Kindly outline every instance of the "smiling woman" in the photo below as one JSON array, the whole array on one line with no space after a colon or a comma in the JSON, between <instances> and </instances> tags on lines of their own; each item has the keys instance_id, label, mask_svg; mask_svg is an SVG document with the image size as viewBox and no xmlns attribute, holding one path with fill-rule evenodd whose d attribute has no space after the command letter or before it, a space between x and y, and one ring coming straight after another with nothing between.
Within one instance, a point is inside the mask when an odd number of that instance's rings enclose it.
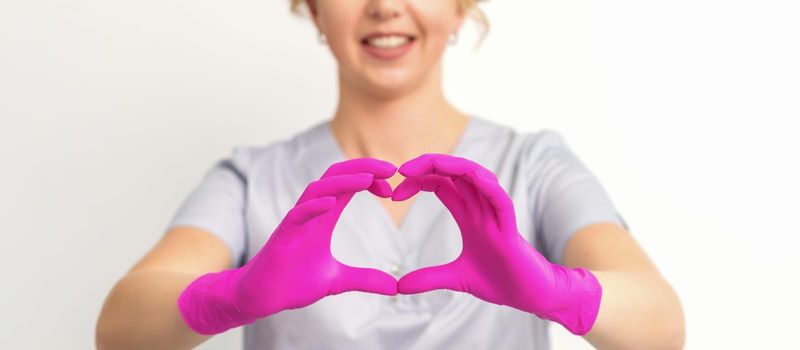
<instances>
[{"instance_id":1,"label":"smiling woman","mask_svg":"<svg viewBox=\"0 0 800 350\"><path fill-rule=\"evenodd\" d=\"M549 349L549 323L557 323L599 347L626 348L681 347L683 326L677 297L631 237L627 225L596 178L553 129L526 133L458 109L445 97L442 79L443 53L469 14L487 23L475 0L292 0L293 11L305 6L337 63L339 99L333 117L265 147L237 147L231 155L214 165L173 216L164 240L138 264L109 297L98 327L99 348L177 348L199 344L209 337L243 325L246 349L437 349L448 348ZM435 196L416 196L420 191L435 192ZM354 195L366 191L375 196Z\"/></svg>"}]
</instances>

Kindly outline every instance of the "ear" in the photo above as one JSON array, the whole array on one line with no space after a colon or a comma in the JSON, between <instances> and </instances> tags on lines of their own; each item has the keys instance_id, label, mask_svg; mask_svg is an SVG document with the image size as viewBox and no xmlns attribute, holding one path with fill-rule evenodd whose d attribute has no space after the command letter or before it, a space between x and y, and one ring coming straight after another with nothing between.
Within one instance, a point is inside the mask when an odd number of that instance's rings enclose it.
<instances>
[{"instance_id":1,"label":"ear","mask_svg":"<svg viewBox=\"0 0 800 350\"><path fill-rule=\"evenodd\" d=\"M306 0L306 4L311 13L313 17L316 17L317 10L316 7L316 0Z\"/></svg>"},{"instance_id":2,"label":"ear","mask_svg":"<svg viewBox=\"0 0 800 350\"><path fill-rule=\"evenodd\" d=\"M457 18L455 22L455 30L459 30L461 27L463 23L466 18L467 13L473 9L469 8L468 8L464 5L464 1L458 0L457 7L457 12L456 14Z\"/></svg>"},{"instance_id":3,"label":"ear","mask_svg":"<svg viewBox=\"0 0 800 350\"><path fill-rule=\"evenodd\" d=\"M320 28L318 21L318 15L317 6L316 4L317 0L306 0L306 4L312 17L312 19L319 32Z\"/></svg>"}]
</instances>

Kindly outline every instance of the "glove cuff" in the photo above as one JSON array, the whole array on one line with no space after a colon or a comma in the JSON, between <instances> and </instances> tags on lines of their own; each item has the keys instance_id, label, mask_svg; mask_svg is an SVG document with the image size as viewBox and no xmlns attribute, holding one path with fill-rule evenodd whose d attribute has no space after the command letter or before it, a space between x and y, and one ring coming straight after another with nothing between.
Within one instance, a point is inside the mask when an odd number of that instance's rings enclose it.
<instances>
[{"instance_id":1,"label":"glove cuff","mask_svg":"<svg viewBox=\"0 0 800 350\"><path fill-rule=\"evenodd\" d=\"M197 333L205 335L212 335L221 333L238 326L255 322L258 318L247 314L236 307L231 291L236 277L241 269L230 269L219 272L207 273L197 278L184 289L177 301L179 312L182 318L188 327Z\"/></svg>"},{"instance_id":2,"label":"glove cuff","mask_svg":"<svg viewBox=\"0 0 800 350\"><path fill-rule=\"evenodd\" d=\"M596 277L588 270L581 268L570 269L556 264L552 264L556 274L562 276L565 286L563 297L556 307L546 311L537 313L540 318L550 320L561 324L572 333L576 335L584 335L591 330L597 318L602 297L602 287Z\"/></svg>"}]
</instances>

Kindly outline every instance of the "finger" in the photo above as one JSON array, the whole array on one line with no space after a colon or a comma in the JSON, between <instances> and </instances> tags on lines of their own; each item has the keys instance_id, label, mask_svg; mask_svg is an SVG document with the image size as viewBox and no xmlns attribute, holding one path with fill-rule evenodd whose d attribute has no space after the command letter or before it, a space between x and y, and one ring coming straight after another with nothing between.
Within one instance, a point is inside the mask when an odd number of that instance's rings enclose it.
<instances>
[{"instance_id":1,"label":"finger","mask_svg":"<svg viewBox=\"0 0 800 350\"><path fill-rule=\"evenodd\" d=\"M329 294L334 295L349 291L358 291L386 295L397 295L397 280L392 276L385 272L376 269L368 268L355 267L340 263L339 270L330 287Z\"/></svg>"},{"instance_id":2,"label":"finger","mask_svg":"<svg viewBox=\"0 0 800 350\"><path fill-rule=\"evenodd\" d=\"M293 225L301 225L313 218L319 216L333 208L336 202L336 198L332 196L325 196L318 198L312 199L290 209L286 216L286 217Z\"/></svg>"},{"instance_id":3,"label":"finger","mask_svg":"<svg viewBox=\"0 0 800 350\"><path fill-rule=\"evenodd\" d=\"M423 154L405 162L398 168L398 172L407 177L417 177L425 175L434 174L435 170L432 160L434 157L447 156L449 155L434 153L426 153L428 154Z\"/></svg>"},{"instance_id":4,"label":"finger","mask_svg":"<svg viewBox=\"0 0 800 350\"><path fill-rule=\"evenodd\" d=\"M411 272L403 276L398 282L398 293L403 294L412 294L425 292L440 289L445 289L457 291L466 292L467 288L457 267L457 260L446 264L422 268Z\"/></svg>"},{"instance_id":5,"label":"finger","mask_svg":"<svg viewBox=\"0 0 800 350\"><path fill-rule=\"evenodd\" d=\"M474 172L488 181L492 181L497 182L498 180L494 173L480 164L467 158L450 156L435 156L432 160L437 170L437 173L453 176L462 176L472 172Z\"/></svg>"},{"instance_id":6,"label":"finger","mask_svg":"<svg viewBox=\"0 0 800 350\"><path fill-rule=\"evenodd\" d=\"M475 190L479 203L481 213L485 221L484 224L485 230L487 230L491 233L496 233L500 231L499 226L499 219L496 211L486 197L477 186L475 183L475 178L476 176L474 172L470 172L463 176L466 181L470 183Z\"/></svg>"},{"instance_id":7,"label":"finger","mask_svg":"<svg viewBox=\"0 0 800 350\"><path fill-rule=\"evenodd\" d=\"M475 171L481 174L481 176L491 180L497 181L497 178L492 171L473 161L466 158L437 153L427 153L407 161L397 171L406 177L415 176L413 177L431 174L437 174L447 176L461 176L471 171Z\"/></svg>"},{"instance_id":8,"label":"finger","mask_svg":"<svg viewBox=\"0 0 800 350\"><path fill-rule=\"evenodd\" d=\"M483 178L476 174L468 175L468 179L474 184L476 188L489 203L495 212L500 229L504 232L516 233L516 218L513 201L499 183Z\"/></svg>"},{"instance_id":9,"label":"finger","mask_svg":"<svg viewBox=\"0 0 800 350\"><path fill-rule=\"evenodd\" d=\"M466 174L467 177L490 203L497 211L502 212L508 211L513 212L513 202L510 197L499 183L485 177L477 172Z\"/></svg>"},{"instance_id":10,"label":"finger","mask_svg":"<svg viewBox=\"0 0 800 350\"><path fill-rule=\"evenodd\" d=\"M412 197L422 189L422 184L420 178L406 177L393 191L391 198L394 201L402 201Z\"/></svg>"},{"instance_id":11,"label":"finger","mask_svg":"<svg viewBox=\"0 0 800 350\"><path fill-rule=\"evenodd\" d=\"M479 203L474 189L470 189L471 185L467 185L462 182L456 181L456 178L467 172L468 168L461 171L453 171L452 167L443 169L440 165L443 159L465 159L445 154L433 153L427 153L405 162L397 171L408 178L416 178L431 175L440 175L444 177L450 177L453 183L457 189L464 204L460 212L464 212L468 215L479 215ZM467 162L457 161L466 166Z\"/></svg>"},{"instance_id":12,"label":"finger","mask_svg":"<svg viewBox=\"0 0 800 350\"><path fill-rule=\"evenodd\" d=\"M335 163L330 166L321 177L322 178L338 175L360 173L372 173L376 179L386 179L394 175L397 169L394 165L388 162L374 158L368 157L363 157L361 158L355 158Z\"/></svg>"},{"instance_id":13,"label":"finger","mask_svg":"<svg viewBox=\"0 0 800 350\"><path fill-rule=\"evenodd\" d=\"M395 201L404 200L411 197L420 191L433 192L451 213L456 221L458 222L464 219L465 211L464 200L450 178L434 175L426 175L418 178L413 177L405 178L397 187L394 191L391 199Z\"/></svg>"},{"instance_id":14,"label":"finger","mask_svg":"<svg viewBox=\"0 0 800 350\"><path fill-rule=\"evenodd\" d=\"M471 217L481 217L484 213L480 203L481 199L479 194L472 183L467 180L462 176L456 176L452 178L452 182L464 199L465 213Z\"/></svg>"},{"instance_id":15,"label":"finger","mask_svg":"<svg viewBox=\"0 0 800 350\"><path fill-rule=\"evenodd\" d=\"M455 186L466 204L465 205L469 215L480 215L480 200L477 195L476 191L470 183L457 180L457 178L462 177L466 174L476 169L474 162L468 161L464 158L451 156L446 154L428 153L415 158L404 163L398 170L401 174L407 177L419 177L429 175L439 175L451 178Z\"/></svg>"},{"instance_id":16,"label":"finger","mask_svg":"<svg viewBox=\"0 0 800 350\"><path fill-rule=\"evenodd\" d=\"M431 173L454 177L465 177L476 190L477 196L472 196L472 191L458 181L454 182L467 200L476 204L481 203L479 197L485 197L497 213L498 221L506 226L511 223L515 223L513 203L511 199L500 184L496 175L486 168L475 162L465 158L439 154L426 154L403 164L398 171L402 173L417 176L421 174Z\"/></svg>"},{"instance_id":17,"label":"finger","mask_svg":"<svg viewBox=\"0 0 800 350\"><path fill-rule=\"evenodd\" d=\"M373 179L372 184L368 187L369 192L370 192L377 196L385 198L392 196L392 190L390 184L384 179Z\"/></svg>"},{"instance_id":18,"label":"finger","mask_svg":"<svg viewBox=\"0 0 800 350\"><path fill-rule=\"evenodd\" d=\"M286 244L290 243L296 238L295 236L298 231L295 227L305 224L310 220L319 216L329 211L335 206L336 198L331 196L324 197L313 199L292 208L287 213L283 221L278 226L274 232L270 237L270 239Z\"/></svg>"},{"instance_id":19,"label":"finger","mask_svg":"<svg viewBox=\"0 0 800 350\"><path fill-rule=\"evenodd\" d=\"M438 157L431 160L439 174L447 174L453 176L464 176L479 191L482 196L486 197L498 211L513 210L513 205L509 197L505 192L494 173L478 164L465 158L453 158Z\"/></svg>"},{"instance_id":20,"label":"finger","mask_svg":"<svg viewBox=\"0 0 800 350\"><path fill-rule=\"evenodd\" d=\"M337 175L313 181L306 188L296 203L303 203L308 200L325 196L333 196L337 197L342 195L353 194L359 191L364 190L371 186L373 182L373 174L369 173L359 173L353 174Z\"/></svg>"}]
</instances>

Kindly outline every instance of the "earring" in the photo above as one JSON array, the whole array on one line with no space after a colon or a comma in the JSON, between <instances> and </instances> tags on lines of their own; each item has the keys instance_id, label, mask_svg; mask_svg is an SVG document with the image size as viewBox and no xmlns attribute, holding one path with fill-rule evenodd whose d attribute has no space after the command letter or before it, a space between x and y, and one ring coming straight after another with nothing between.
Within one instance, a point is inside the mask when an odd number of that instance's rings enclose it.
<instances>
[{"instance_id":1,"label":"earring","mask_svg":"<svg viewBox=\"0 0 800 350\"><path fill-rule=\"evenodd\" d=\"M327 42L327 41L323 32L320 31L318 34L318 41L321 45L325 45Z\"/></svg>"},{"instance_id":2,"label":"earring","mask_svg":"<svg viewBox=\"0 0 800 350\"><path fill-rule=\"evenodd\" d=\"M449 45L454 46L458 41L458 30L451 35L449 42L448 40Z\"/></svg>"}]
</instances>

